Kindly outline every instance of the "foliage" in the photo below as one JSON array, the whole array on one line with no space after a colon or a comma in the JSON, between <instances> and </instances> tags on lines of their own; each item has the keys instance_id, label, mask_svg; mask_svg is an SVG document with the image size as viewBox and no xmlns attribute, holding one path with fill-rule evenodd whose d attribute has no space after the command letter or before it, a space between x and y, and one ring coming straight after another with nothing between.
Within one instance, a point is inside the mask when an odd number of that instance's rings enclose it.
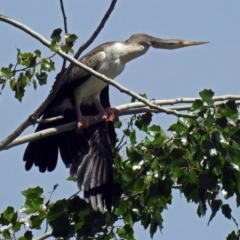
<instances>
[{"instance_id":1,"label":"foliage","mask_svg":"<svg viewBox=\"0 0 240 240\"><path fill-rule=\"evenodd\" d=\"M41 57L41 50L35 50L33 53L29 52L22 53L20 49L17 49L17 60L14 66L11 62L8 67L2 67L0 70L0 88L1 86L0 94L8 82L11 89L15 94L15 98L21 101L24 95L26 87L32 84L35 90L36 90L38 83L40 86L47 83L48 74L47 73L55 70L54 61L53 63L52 58L55 54L49 57ZM61 40L61 29L55 29L50 37L52 38L51 45L51 51L56 52L60 49L65 52L74 53L72 48L77 38L76 34L65 34L65 43L60 44ZM21 68L17 68L20 66Z\"/></svg>"},{"instance_id":2,"label":"foliage","mask_svg":"<svg viewBox=\"0 0 240 240\"><path fill-rule=\"evenodd\" d=\"M72 196L67 199L62 199L55 202L44 201L42 187L30 188L22 192L25 198L25 202L21 210L27 216L24 221L20 219L17 211L12 207L8 207L1 215L0 222L3 227L11 224L11 228L6 228L2 233L4 238L9 239L22 229L24 224L27 229L20 239L33 239L32 229L42 229L44 220L52 229L52 235L57 238L61 237L65 238L70 236L81 237L90 237L98 239L135 239L133 227L136 222L140 222L145 229L149 229L151 238L157 230L162 230L163 226L162 212L172 203L172 189L176 187L185 198L187 202L194 202L197 206L197 213L199 217L205 216L208 207L212 211L208 224L210 223L219 211L228 219L232 220L238 226L232 214L231 207L223 201L231 197L236 197L236 205L240 206L240 166L238 157L240 152L240 125L237 107L234 101L228 101L217 108L212 105L213 91L204 89L200 94L202 100L197 100L193 103L191 111L199 116L195 119L180 118L169 127L170 136L166 136L160 126L151 123L152 119L152 113L146 113L139 116L133 116L129 122L127 128L123 130L123 135L114 154L114 186L112 190L113 200L113 208L112 213L107 212L103 214L93 211L87 203L77 195ZM233 231L227 236L227 240L239 239L240 233ZM120 155L119 150L124 148L124 140L128 141L125 158ZM139 141L137 136L141 131L145 136ZM122 219L122 227L117 226L117 221ZM119 119L115 126L121 127ZM55 185L53 191L56 189L57 185Z\"/></svg>"}]
</instances>

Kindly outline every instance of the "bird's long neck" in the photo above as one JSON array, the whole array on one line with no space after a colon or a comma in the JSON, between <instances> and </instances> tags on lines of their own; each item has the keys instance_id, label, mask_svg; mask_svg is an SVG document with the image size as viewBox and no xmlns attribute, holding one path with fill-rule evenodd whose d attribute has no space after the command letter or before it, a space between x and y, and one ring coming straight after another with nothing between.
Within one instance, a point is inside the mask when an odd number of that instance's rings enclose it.
<instances>
[{"instance_id":1,"label":"bird's long neck","mask_svg":"<svg viewBox=\"0 0 240 240\"><path fill-rule=\"evenodd\" d=\"M149 47L149 46L138 44L129 42L126 42L122 43L122 44L120 56L121 60L124 64L144 54L148 51Z\"/></svg>"}]
</instances>

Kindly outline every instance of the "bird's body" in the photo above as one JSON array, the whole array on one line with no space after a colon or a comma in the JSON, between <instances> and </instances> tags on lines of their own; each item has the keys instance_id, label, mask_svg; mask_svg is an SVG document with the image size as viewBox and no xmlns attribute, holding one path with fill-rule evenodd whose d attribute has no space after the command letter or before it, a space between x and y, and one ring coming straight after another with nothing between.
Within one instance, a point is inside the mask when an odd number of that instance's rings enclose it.
<instances>
[{"instance_id":1,"label":"bird's body","mask_svg":"<svg viewBox=\"0 0 240 240\"><path fill-rule=\"evenodd\" d=\"M24 155L25 167L27 171L35 164L41 172L52 171L56 167L59 149L62 159L66 166L70 168L71 175L77 176L79 189L83 186L85 198L90 201L95 211L98 207L102 213L105 207L109 210L111 209L111 191L113 179L112 172L113 159L112 158L112 147L115 147L116 141L116 136L112 121L112 111L109 110L110 106L108 89L109 87L106 83L85 71L75 66L70 73L67 82L61 86L54 99L41 114L43 118L49 118L54 116L63 115L65 119L57 121L39 125L36 131L38 131L72 121L78 120L78 133L75 131L65 132L58 135L48 137L29 143ZM125 67L126 63L146 53L150 47L168 49L172 49L201 44L206 42L194 42L190 43L182 40L165 40L157 38L144 34L135 34L124 42L110 42L102 44L91 51L80 59L82 63L102 74L112 79L121 74ZM108 121L94 122L93 116L102 115L102 119Z\"/></svg>"}]
</instances>

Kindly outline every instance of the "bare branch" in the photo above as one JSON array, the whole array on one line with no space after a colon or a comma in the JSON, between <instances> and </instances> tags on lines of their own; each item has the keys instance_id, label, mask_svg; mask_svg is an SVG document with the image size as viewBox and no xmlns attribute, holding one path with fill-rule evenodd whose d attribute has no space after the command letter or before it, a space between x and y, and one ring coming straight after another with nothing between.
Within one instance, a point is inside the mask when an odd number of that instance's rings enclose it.
<instances>
[{"instance_id":1,"label":"bare branch","mask_svg":"<svg viewBox=\"0 0 240 240\"><path fill-rule=\"evenodd\" d=\"M70 123L61 125L54 128L51 128L31 134L21 137L20 137L16 139L6 146L2 147L0 150L5 150L10 148L27 142L34 141L38 139L53 135L59 134L59 133L72 130L76 128L77 126L77 122L72 122Z\"/></svg>"},{"instance_id":2,"label":"bare branch","mask_svg":"<svg viewBox=\"0 0 240 240\"><path fill-rule=\"evenodd\" d=\"M156 113L160 113L162 111L158 111L154 109L150 109L149 107L144 107L144 104L143 104L139 102L135 103L131 103L122 105L117 108L120 110L121 116L126 115L130 115L143 113L148 112ZM220 96L215 98L215 101L220 101L220 99L225 99L225 101L218 102L213 105L215 107L219 106L225 103L226 100L238 99L240 99L240 96L238 95L230 95L229 94L229 99L226 98L227 95L223 96ZM183 111L190 110L192 106L193 105L181 105L183 106L167 107L168 109L177 111L178 113L176 116L181 117L181 112L180 114L179 111ZM168 102L174 102L174 100L158 100L153 102L155 102L155 104L164 105L168 105ZM240 105L240 100L234 102L238 105ZM187 114L192 116L190 117L192 117L196 116L193 114ZM183 102L184 101L187 99L183 98ZM193 100L192 98L192 102L193 102L197 99ZM207 106L207 104L203 104L206 106ZM179 102L175 103L178 104Z\"/></svg>"},{"instance_id":3,"label":"bare branch","mask_svg":"<svg viewBox=\"0 0 240 240\"><path fill-rule=\"evenodd\" d=\"M66 35L68 33L67 24L67 18L65 14L65 8L64 10L63 0L60 0L61 11L63 16L64 26L64 30ZM66 67L66 59L63 59L63 63L62 65L61 72L63 72Z\"/></svg>"},{"instance_id":4,"label":"bare branch","mask_svg":"<svg viewBox=\"0 0 240 240\"><path fill-rule=\"evenodd\" d=\"M107 11L104 16L99 25L92 35L87 41L86 43L82 44L82 45L77 52L74 57L76 59L78 59L82 53L96 38L100 32L103 28L105 24L113 10L117 1L118 0L112 0L112 1Z\"/></svg>"},{"instance_id":5,"label":"bare branch","mask_svg":"<svg viewBox=\"0 0 240 240\"><path fill-rule=\"evenodd\" d=\"M41 124L43 123L47 123L59 120L65 118L62 116L58 116L56 117L45 119L39 119L35 122Z\"/></svg>"},{"instance_id":6,"label":"bare branch","mask_svg":"<svg viewBox=\"0 0 240 240\"><path fill-rule=\"evenodd\" d=\"M34 239L37 240L41 240L46 239L52 236L52 232L49 232L45 233L42 235Z\"/></svg>"},{"instance_id":7,"label":"bare branch","mask_svg":"<svg viewBox=\"0 0 240 240\"><path fill-rule=\"evenodd\" d=\"M171 105L183 103L192 103L197 100L202 100L199 98L174 98L176 99L160 100L151 100L151 102L157 105ZM217 96L212 98L214 102L218 101L231 100L240 100L240 95L225 95L221 96ZM135 108L139 108L146 107L144 106L146 105L141 102L133 102L135 103L131 103L120 106L120 110L131 109ZM223 103L222 101L221 104Z\"/></svg>"},{"instance_id":8,"label":"bare branch","mask_svg":"<svg viewBox=\"0 0 240 240\"><path fill-rule=\"evenodd\" d=\"M64 0L60 0L61 9L63 17L64 24L64 28L65 34L68 33L67 24L67 18L65 12L63 1Z\"/></svg>"}]
</instances>

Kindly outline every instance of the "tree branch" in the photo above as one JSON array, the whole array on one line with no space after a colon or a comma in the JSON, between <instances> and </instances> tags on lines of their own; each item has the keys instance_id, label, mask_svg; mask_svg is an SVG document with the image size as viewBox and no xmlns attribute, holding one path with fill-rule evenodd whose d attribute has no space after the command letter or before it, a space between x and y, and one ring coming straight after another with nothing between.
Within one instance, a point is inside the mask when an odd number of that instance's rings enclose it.
<instances>
[{"instance_id":1,"label":"tree branch","mask_svg":"<svg viewBox=\"0 0 240 240\"><path fill-rule=\"evenodd\" d=\"M52 232L49 232L45 233L42 235L34 239L37 240L41 240L46 239L52 236Z\"/></svg>"},{"instance_id":2,"label":"tree branch","mask_svg":"<svg viewBox=\"0 0 240 240\"><path fill-rule=\"evenodd\" d=\"M67 24L67 18L65 12L63 1L64 0L60 0L61 11L62 13L64 24L64 29L65 33L68 33Z\"/></svg>"},{"instance_id":3,"label":"tree branch","mask_svg":"<svg viewBox=\"0 0 240 240\"><path fill-rule=\"evenodd\" d=\"M47 129L27 135L16 139L11 143L6 146L0 148L0 150L6 150L15 146L25 143L33 141L49 136L76 129L77 122L72 122L70 123L64 124L56 127ZM115 107L121 110L120 111L119 116L128 115L138 114L148 112L158 113L162 113L162 111L158 111L154 109L150 109L149 107L142 107L136 108L136 105L143 106L142 103L130 103L126 104ZM175 100L177 99L180 100L183 102L190 102L190 101L194 102L196 99L192 98L176 98L176 99L164 100L155 100L155 103L161 103L161 105L168 104L175 101L177 105L180 102ZM240 95L225 95L223 96L219 96L215 97L215 101L219 101L222 99L228 100L227 96L231 99L240 99ZM173 109L176 111L184 111L188 110L193 106L189 105L182 105L184 106L169 107L169 109ZM37 120L41 123L53 121L58 120L63 118L63 116L57 116L56 118L45 119ZM183 114L189 118L196 117L196 115L192 114ZM96 122L102 121L101 116L97 114L96 118ZM214 104L213 106L216 107L226 102L222 101ZM240 100L236 101L236 105L240 105ZM178 117L182 117L182 114L178 112Z\"/></svg>"},{"instance_id":4,"label":"tree branch","mask_svg":"<svg viewBox=\"0 0 240 240\"><path fill-rule=\"evenodd\" d=\"M66 35L68 33L67 24L67 18L65 12L63 1L64 0L60 0L61 11L62 13L64 24L64 31ZM66 59L63 59L63 63L62 65L61 72L63 72L66 66Z\"/></svg>"},{"instance_id":5,"label":"tree branch","mask_svg":"<svg viewBox=\"0 0 240 240\"><path fill-rule=\"evenodd\" d=\"M82 44L82 45L77 52L74 57L76 59L78 59L83 51L87 48L88 48L90 44L94 41L100 32L103 28L106 22L114 9L115 5L117 1L118 0L112 0L112 1L107 11L104 16L99 25L92 35L87 41L87 42Z\"/></svg>"}]
</instances>

